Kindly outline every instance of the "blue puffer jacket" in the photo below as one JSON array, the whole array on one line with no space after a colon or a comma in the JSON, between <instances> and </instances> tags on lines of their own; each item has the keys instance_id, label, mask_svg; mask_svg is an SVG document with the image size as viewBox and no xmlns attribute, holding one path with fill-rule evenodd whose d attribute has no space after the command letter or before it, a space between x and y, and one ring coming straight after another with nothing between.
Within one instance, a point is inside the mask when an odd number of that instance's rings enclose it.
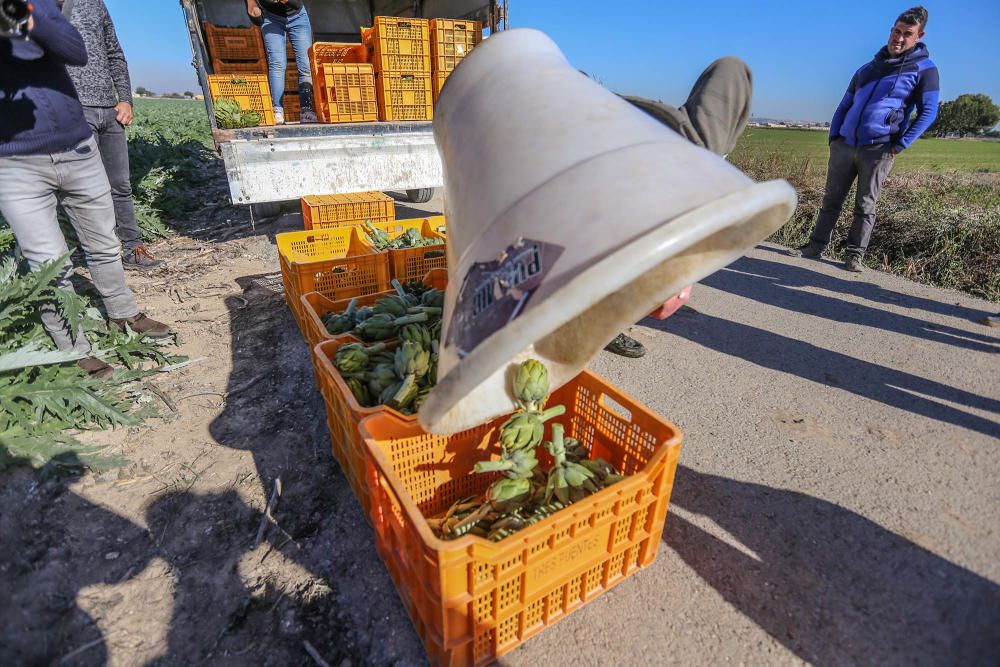
<instances>
[{"instance_id":1,"label":"blue puffer jacket","mask_svg":"<svg viewBox=\"0 0 1000 667\"><path fill-rule=\"evenodd\" d=\"M847 90L831 121L830 141L842 136L848 145L855 146L890 143L900 151L910 146L933 122L937 114L939 91L939 78L937 66L930 59L925 43L919 42L912 50L893 58L884 46L872 60L855 73ZM910 119L915 108L918 112L916 118Z\"/></svg>"}]
</instances>

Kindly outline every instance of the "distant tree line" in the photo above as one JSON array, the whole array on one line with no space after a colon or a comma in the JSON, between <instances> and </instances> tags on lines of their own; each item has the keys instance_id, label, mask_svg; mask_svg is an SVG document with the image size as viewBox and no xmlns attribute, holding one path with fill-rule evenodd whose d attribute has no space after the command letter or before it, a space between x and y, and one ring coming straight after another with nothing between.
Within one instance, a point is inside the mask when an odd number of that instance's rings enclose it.
<instances>
[{"instance_id":1,"label":"distant tree line","mask_svg":"<svg viewBox=\"0 0 1000 667\"><path fill-rule=\"evenodd\" d=\"M160 95L158 96L171 99L192 99L195 97L195 93L186 90L184 93L173 92ZM136 95L144 97L158 97L157 93L139 85L134 91Z\"/></svg>"},{"instance_id":2,"label":"distant tree line","mask_svg":"<svg viewBox=\"0 0 1000 667\"><path fill-rule=\"evenodd\" d=\"M942 137L956 135L961 137L986 135L995 136L994 128L1000 121L1000 109L987 94L964 94L951 101L939 103L937 118L927 132L929 136Z\"/></svg>"}]
</instances>

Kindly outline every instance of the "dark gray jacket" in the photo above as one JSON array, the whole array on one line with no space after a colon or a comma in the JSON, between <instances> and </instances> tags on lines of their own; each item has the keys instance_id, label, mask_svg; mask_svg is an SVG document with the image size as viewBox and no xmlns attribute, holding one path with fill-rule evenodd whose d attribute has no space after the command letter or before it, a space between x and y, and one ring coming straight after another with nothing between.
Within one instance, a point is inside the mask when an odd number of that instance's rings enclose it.
<instances>
[{"instance_id":1,"label":"dark gray jacket","mask_svg":"<svg viewBox=\"0 0 1000 667\"><path fill-rule=\"evenodd\" d=\"M113 107L120 101L132 103L131 85L127 63L115 31L114 26L103 0L73 0L70 19L84 39L89 60L85 66L67 68L75 86L81 103L85 106L100 107Z\"/></svg>"}]
</instances>

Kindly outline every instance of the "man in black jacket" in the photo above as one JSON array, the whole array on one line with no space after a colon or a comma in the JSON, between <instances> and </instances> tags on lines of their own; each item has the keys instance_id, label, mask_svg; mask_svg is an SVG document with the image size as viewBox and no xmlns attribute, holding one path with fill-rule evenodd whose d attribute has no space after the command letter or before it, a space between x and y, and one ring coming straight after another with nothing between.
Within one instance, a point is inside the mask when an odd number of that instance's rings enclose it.
<instances>
[{"instance_id":1,"label":"man in black jacket","mask_svg":"<svg viewBox=\"0 0 1000 667\"><path fill-rule=\"evenodd\" d=\"M88 55L87 64L81 67L71 65L68 70L84 110L84 115L97 140L102 160L110 182L116 221L116 232L123 245L123 264L126 269L153 269L165 265L163 261L155 259L142 242L142 234L137 222L131 186L127 139L124 128L132 123L133 115L131 85L127 63L110 16L103 0L59 0L64 14L83 37Z\"/></svg>"},{"instance_id":2,"label":"man in black jacket","mask_svg":"<svg viewBox=\"0 0 1000 667\"><path fill-rule=\"evenodd\" d=\"M32 0L34 9L27 40L0 39L0 212L11 227L22 252L32 270L68 254L68 247L57 222L56 205L61 202L79 237L94 284L100 294L112 325L124 330L125 326L151 337L168 337L169 327L142 314L125 280L118 239L114 232L114 213L109 182L98 153L97 143L88 124L65 66L84 66L88 58L81 35L66 20L53 0ZM83 332L67 321L54 303L41 313L43 323L59 348L89 355L92 349ZM87 356L77 363L93 375L104 378L110 376L112 368L99 359ZM72 266L68 261L57 286L72 291Z\"/></svg>"}]
</instances>

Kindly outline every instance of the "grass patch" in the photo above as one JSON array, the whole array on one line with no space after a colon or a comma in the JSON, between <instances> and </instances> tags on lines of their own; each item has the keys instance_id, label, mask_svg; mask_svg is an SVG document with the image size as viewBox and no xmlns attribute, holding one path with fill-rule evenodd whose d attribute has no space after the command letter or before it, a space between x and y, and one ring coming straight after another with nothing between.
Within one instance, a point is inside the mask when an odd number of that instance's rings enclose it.
<instances>
[{"instance_id":1,"label":"grass patch","mask_svg":"<svg viewBox=\"0 0 1000 667\"><path fill-rule=\"evenodd\" d=\"M993 301L1000 301L1000 143L926 139L900 156L883 190L876 209L876 223L865 261L867 265L927 284L956 289ZM787 179L799 193L799 204L791 220L767 240L793 247L807 242L823 200L828 151L824 132L750 129L730 156L733 163L756 180ZM845 203L831 247L833 257L841 258L852 216L855 192L853 188ZM934 165L946 163L952 166L946 171Z\"/></svg>"}]
</instances>

